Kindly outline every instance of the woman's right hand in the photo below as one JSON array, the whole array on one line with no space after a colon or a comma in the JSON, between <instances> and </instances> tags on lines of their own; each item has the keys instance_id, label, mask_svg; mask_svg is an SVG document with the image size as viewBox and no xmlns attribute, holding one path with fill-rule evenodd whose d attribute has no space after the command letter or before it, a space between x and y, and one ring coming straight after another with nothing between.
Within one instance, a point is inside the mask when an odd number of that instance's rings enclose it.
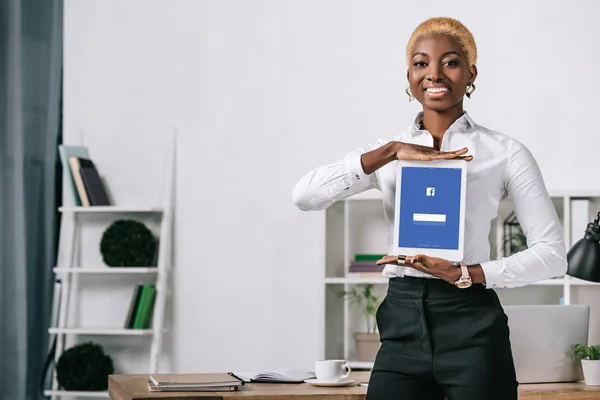
<instances>
[{"instance_id":1,"label":"woman's right hand","mask_svg":"<svg viewBox=\"0 0 600 400\"><path fill-rule=\"evenodd\" d=\"M464 160L468 162L473 160L473 155L465 155L468 151L467 147L453 151L439 151L434 148L415 144L400 142L395 142L396 146L396 160L403 160L428 161L440 160L455 159Z\"/></svg>"},{"instance_id":2,"label":"woman's right hand","mask_svg":"<svg viewBox=\"0 0 600 400\"><path fill-rule=\"evenodd\" d=\"M390 141L383 146L362 154L361 157L361 164L365 174L370 174L387 164L396 160L404 160L427 161L454 159L468 161L473 161L473 155L465 155L468 151L467 147L454 151L440 151L430 147L396 141Z\"/></svg>"}]
</instances>

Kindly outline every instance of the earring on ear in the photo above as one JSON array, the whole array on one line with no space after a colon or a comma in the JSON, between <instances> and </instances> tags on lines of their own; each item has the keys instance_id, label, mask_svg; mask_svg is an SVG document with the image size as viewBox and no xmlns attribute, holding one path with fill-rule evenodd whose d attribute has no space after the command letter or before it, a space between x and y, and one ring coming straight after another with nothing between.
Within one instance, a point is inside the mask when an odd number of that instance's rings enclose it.
<instances>
[{"instance_id":1,"label":"earring on ear","mask_svg":"<svg viewBox=\"0 0 600 400\"><path fill-rule=\"evenodd\" d=\"M415 98L410 88L411 87L407 87L405 91L409 98L409 102L413 101Z\"/></svg>"},{"instance_id":2,"label":"earring on ear","mask_svg":"<svg viewBox=\"0 0 600 400\"><path fill-rule=\"evenodd\" d=\"M466 93L465 93L468 98L471 98L471 94L475 91L476 88L474 84L473 83L469 83L466 90Z\"/></svg>"}]
</instances>

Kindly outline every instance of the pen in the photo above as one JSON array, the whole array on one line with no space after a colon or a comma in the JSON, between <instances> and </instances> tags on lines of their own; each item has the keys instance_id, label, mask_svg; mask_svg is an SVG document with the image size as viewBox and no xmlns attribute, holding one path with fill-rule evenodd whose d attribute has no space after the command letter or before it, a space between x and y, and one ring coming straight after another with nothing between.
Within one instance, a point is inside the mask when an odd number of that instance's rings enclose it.
<instances>
[{"instance_id":1,"label":"pen","mask_svg":"<svg viewBox=\"0 0 600 400\"><path fill-rule=\"evenodd\" d=\"M228 376L229 375L237 379L242 382L242 385L245 385L246 381L233 373L234 372L228 372Z\"/></svg>"}]
</instances>

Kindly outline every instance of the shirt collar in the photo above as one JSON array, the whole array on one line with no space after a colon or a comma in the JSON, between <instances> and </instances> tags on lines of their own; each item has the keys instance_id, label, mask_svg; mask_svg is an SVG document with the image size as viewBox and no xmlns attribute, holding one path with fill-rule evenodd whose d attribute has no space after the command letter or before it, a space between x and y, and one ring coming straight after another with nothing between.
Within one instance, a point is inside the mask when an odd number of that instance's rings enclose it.
<instances>
[{"instance_id":1,"label":"shirt collar","mask_svg":"<svg viewBox=\"0 0 600 400\"><path fill-rule=\"evenodd\" d=\"M468 114L465 110L463 115L456 120L448 129L448 132L452 132L456 131L465 132L469 128L474 128L476 125L472 118ZM423 119L423 112L419 112L410 127L409 132L413 137L425 131L420 129L420 126Z\"/></svg>"}]
</instances>

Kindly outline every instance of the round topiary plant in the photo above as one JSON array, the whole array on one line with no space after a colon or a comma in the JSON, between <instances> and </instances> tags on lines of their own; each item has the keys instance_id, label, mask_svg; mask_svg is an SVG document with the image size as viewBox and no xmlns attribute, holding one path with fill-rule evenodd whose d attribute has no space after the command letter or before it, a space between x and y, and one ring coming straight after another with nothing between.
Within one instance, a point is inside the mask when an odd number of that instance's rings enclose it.
<instances>
[{"instance_id":1,"label":"round topiary plant","mask_svg":"<svg viewBox=\"0 0 600 400\"><path fill-rule=\"evenodd\" d=\"M100 244L100 251L102 255L104 263L109 266L119 267L138 266L153 266L155 262L157 251L157 240L151 231L142 223L135 220L125 219L121 219L113 222L105 231L102 236Z\"/></svg>"},{"instance_id":2,"label":"round topiary plant","mask_svg":"<svg viewBox=\"0 0 600 400\"><path fill-rule=\"evenodd\" d=\"M104 349L101 345L90 342L75 345L62 353L56 365L56 378L60 387L65 390L92 391L106 390L108 386L108 375L114 373L113 363L111 357L104 353Z\"/></svg>"}]
</instances>

